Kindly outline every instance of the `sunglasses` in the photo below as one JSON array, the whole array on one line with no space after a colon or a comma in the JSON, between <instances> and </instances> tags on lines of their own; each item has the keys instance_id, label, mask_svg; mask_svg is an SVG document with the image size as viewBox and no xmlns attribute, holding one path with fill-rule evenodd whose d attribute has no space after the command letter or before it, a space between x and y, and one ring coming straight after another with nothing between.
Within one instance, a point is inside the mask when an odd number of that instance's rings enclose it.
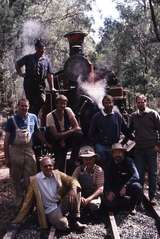
<instances>
[{"instance_id":1,"label":"sunglasses","mask_svg":"<svg viewBox=\"0 0 160 239\"><path fill-rule=\"evenodd\" d=\"M43 166L44 168L53 167L53 165L51 164L47 164L49 165L45 165Z\"/></svg>"},{"instance_id":2,"label":"sunglasses","mask_svg":"<svg viewBox=\"0 0 160 239\"><path fill-rule=\"evenodd\" d=\"M84 157L83 159L87 161L90 161L94 159L96 157Z\"/></svg>"}]
</instances>

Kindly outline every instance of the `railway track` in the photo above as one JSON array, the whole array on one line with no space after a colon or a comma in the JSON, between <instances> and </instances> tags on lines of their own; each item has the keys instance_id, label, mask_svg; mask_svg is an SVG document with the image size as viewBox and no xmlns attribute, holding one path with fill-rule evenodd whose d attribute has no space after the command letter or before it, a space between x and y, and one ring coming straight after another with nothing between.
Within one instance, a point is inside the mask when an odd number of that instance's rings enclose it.
<instances>
[{"instance_id":1,"label":"railway track","mask_svg":"<svg viewBox=\"0 0 160 239\"><path fill-rule=\"evenodd\" d=\"M143 204L145 209L148 214L152 216L153 220L155 220L155 222L157 229L157 230L160 235L160 207L156 205L157 206L154 206L150 203L149 198L148 199L146 192L143 196ZM119 226L117 226L116 220L115 216L113 212L109 212L109 220L111 228L111 238L114 239L118 239L122 238L119 231ZM159 238L158 236L157 238Z\"/></svg>"},{"instance_id":2,"label":"railway track","mask_svg":"<svg viewBox=\"0 0 160 239\"><path fill-rule=\"evenodd\" d=\"M17 228L13 228L8 231L4 236L3 239L7 239L26 238L24 239L32 238L39 239L37 238L46 239L56 239L60 238L65 239L82 239L80 238L89 239L100 239L104 238L109 239L115 239L126 238L130 239L132 237L122 237L124 236L121 230L121 224L118 219L117 215L114 215L114 213L110 211L104 216L104 218L103 222L101 222L100 226L93 223L89 223L89 229L86 229L85 233L79 234L72 232L68 235L58 234L54 227L51 227L49 231L45 232L36 231L38 232L34 234L37 236L33 237L20 236L18 235L22 233L23 235L23 229ZM160 213L159 208L151 205L145 194L144 197L144 204L147 214L153 215L150 218L150 220L155 220L155 221L157 225L157 231L159 231L160 221ZM133 216L129 219L134 221L134 216ZM158 235L157 237L153 237L154 239L159 238ZM137 238L133 236L132 238ZM130 228L127 229L130 230ZM138 224L137 227L138 229ZM141 237L144 238L146 237Z\"/></svg>"},{"instance_id":3,"label":"railway track","mask_svg":"<svg viewBox=\"0 0 160 239\"><path fill-rule=\"evenodd\" d=\"M25 226L25 230L24 229L22 225L22 228L10 228L3 237L3 239L18 239L22 238L27 239L33 239L31 238L37 239L41 238L42 239L52 239L50 238L56 239L60 238L65 239L82 239L80 238L89 239L111 239L109 238L116 239L125 238L129 239L132 238L136 238L136 237L124 237L123 232L121 228L121 224L118 222L117 215L114 215L113 212L110 212L104 216L103 220L99 221L95 223L90 223L91 217L88 221L89 225L89 229L86 230L86 232L78 235L74 232L67 235L61 235L57 233L55 229L52 226L49 231L45 232L45 234L40 232L39 228L37 226L33 228L29 226L30 227ZM149 202L149 201L146 195L144 195L144 205L146 209L147 213L149 213L154 218L156 223L157 231L160 232L160 208L156 206L153 207ZM4 191L8 191L6 195L4 196L6 197L10 196L11 198L11 192L9 191L9 187L10 187L7 182L2 186L1 184L1 189ZM160 236L156 236L158 237L151 237L152 239L156 239L160 238ZM2 154L2 159L0 156L0 159L4 160L4 156ZM159 195L159 199L160 197L160 193L158 192L156 193ZM137 237L138 238L136 239L142 238L146 238L144 237ZM2 167L3 173L5 169L4 167L4 169ZM130 220L134 220L133 216ZM109 221L108 225L105 221ZM7 202L6 205L7 207Z\"/></svg>"}]
</instances>

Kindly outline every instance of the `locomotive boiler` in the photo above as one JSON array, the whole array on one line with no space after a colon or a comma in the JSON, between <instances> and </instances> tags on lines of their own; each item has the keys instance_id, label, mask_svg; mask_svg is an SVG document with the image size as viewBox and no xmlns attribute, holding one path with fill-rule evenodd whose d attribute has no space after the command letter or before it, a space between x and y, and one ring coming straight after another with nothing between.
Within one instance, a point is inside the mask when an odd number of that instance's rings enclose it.
<instances>
[{"instance_id":1,"label":"locomotive boiler","mask_svg":"<svg viewBox=\"0 0 160 239\"><path fill-rule=\"evenodd\" d=\"M85 55L83 47L84 41L86 34L80 31L75 31L65 34L64 37L69 41L69 57L64 65L63 70L59 71L55 73L54 78L55 87L58 93L66 95L69 101L69 105L74 111L80 121L83 132L86 135L89 127L89 122L93 114L99 110L99 107L90 94L89 94L81 88L81 84L88 81L88 84L96 82L101 80L101 76L94 70L94 66L88 59ZM113 96L116 105L117 105L122 113L126 107L126 92L121 85L119 85L118 81L115 75L112 71L106 70L108 71L103 72L106 78L105 92ZM44 116L49 112L54 109L55 105L55 100L56 94L48 93L47 101L44 110Z\"/></svg>"}]
</instances>

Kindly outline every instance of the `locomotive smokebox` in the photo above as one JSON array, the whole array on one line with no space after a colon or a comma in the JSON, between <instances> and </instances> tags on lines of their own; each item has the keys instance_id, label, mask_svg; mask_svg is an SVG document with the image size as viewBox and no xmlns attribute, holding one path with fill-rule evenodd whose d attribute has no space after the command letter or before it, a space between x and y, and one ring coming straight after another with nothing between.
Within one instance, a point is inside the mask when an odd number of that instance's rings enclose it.
<instances>
[{"instance_id":1,"label":"locomotive smokebox","mask_svg":"<svg viewBox=\"0 0 160 239\"><path fill-rule=\"evenodd\" d=\"M68 39L70 48L70 56L66 62L64 66L64 70L65 84L68 88L71 88L76 87L77 89L78 80L80 77L81 81L87 81L90 73L92 69L91 64L87 58L87 57L84 56L83 51L83 45L84 39L87 34L80 31L74 31L64 35L64 37Z\"/></svg>"},{"instance_id":2,"label":"locomotive smokebox","mask_svg":"<svg viewBox=\"0 0 160 239\"><path fill-rule=\"evenodd\" d=\"M83 54L83 45L84 39L87 35L87 34L80 31L72 31L74 32L70 32L64 35L64 37L68 39L70 50L70 56L74 55L75 54Z\"/></svg>"},{"instance_id":3,"label":"locomotive smokebox","mask_svg":"<svg viewBox=\"0 0 160 239\"><path fill-rule=\"evenodd\" d=\"M79 100L79 93L80 95L79 88L80 82L88 81L90 75L92 71L92 66L88 59L87 58L83 53L83 48L84 38L85 38L87 34L80 31L74 31L66 34L63 36L68 39L70 50L70 56L64 65L64 87L69 90L68 93L69 102L73 109L75 109Z\"/></svg>"}]
</instances>

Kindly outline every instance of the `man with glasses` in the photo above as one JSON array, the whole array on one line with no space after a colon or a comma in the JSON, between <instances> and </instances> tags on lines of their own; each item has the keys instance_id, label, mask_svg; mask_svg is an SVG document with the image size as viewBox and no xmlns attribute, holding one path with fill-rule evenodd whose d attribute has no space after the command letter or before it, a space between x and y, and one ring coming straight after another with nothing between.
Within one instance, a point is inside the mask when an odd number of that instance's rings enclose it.
<instances>
[{"instance_id":1,"label":"man with glasses","mask_svg":"<svg viewBox=\"0 0 160 239\"><path fill-rule=\"evenodd\" d=\"M86 225L79 222L80 214L80 192L81 188L77 180L57 170L54 170L54 162L51 156L47 155L41 159L40 163L42 171L37 174L31 178L30 183L27 194L21 209L15 220L13 222L14 224L18 224L22 222L28 213L32 206L33 201L37 208L39 223L41 228L44 229L48 228L48 221L52 225L57 229L64 231L68 230L69 226L75 230L79 231L83 231L86 227ZM67 216L69 212L69 216Z\"/></svg>"}]
</instances>

